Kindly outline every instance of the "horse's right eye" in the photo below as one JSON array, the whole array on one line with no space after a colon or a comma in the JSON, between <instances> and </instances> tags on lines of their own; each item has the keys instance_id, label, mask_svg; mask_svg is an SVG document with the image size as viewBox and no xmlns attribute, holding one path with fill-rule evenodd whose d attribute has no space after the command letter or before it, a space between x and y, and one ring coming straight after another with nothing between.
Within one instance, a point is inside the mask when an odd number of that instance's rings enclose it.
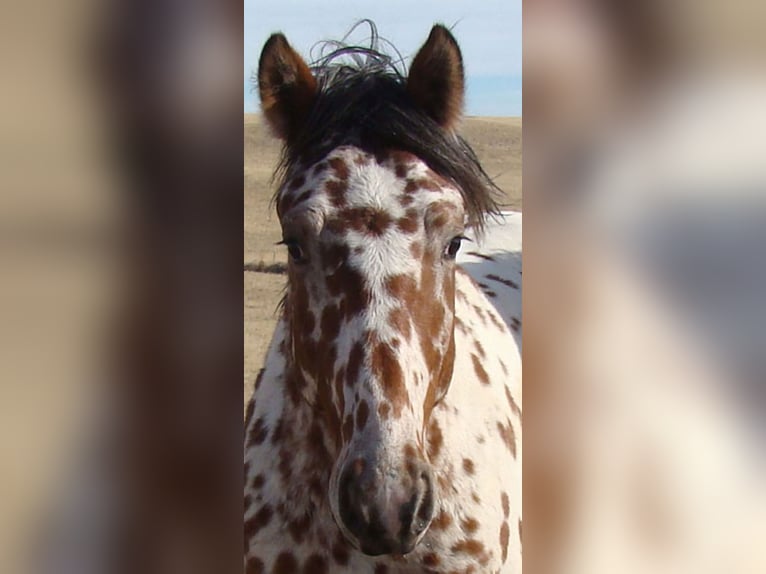
<instances>
[{"instance_id":1,"label":"horse's right eye","mask_svg":"<svg viewBox=\"0 0 766 574\"><path fill-rule=\"evenodd\" d=\"M293 262L297 263L301 263L305 261L304 254L302 249L297 240L291 239L284 239L281 243L287 247L288 253Z\"/></svg>"}]
</instances>

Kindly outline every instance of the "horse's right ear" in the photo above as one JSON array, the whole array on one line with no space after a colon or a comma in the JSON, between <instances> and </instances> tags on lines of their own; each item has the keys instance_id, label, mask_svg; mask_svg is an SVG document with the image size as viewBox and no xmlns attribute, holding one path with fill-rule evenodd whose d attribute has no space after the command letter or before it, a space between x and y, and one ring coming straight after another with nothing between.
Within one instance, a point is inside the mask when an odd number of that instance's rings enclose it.
<instances>
[{"instance_id":1,"label":"horse's right ear","mask_svg":"<svg viewBox=\"0 0 766 574\"><path fill-rule=\"evenodd\" d=\"M290 46L283 34L279 33L271 35L264 46L259 60L258 77L258 85L262 111L267 122L277 137L289 141L300 129L307 118L317 93L317 83L308 66L298 53Z\"/></svg>"}]
</instances>

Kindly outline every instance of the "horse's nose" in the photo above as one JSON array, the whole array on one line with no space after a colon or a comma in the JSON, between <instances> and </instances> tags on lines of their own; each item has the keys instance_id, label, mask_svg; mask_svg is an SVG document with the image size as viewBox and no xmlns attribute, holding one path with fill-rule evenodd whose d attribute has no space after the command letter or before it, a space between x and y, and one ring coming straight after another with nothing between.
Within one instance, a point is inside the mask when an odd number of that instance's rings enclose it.
<instances>
[{"instance_id":1,"label":"horse's nose","mask_svg":"<svg viewBox=\"0 0 766 574\"><path fill-rule=\"evenodd\" d=\"M368 461L358 457L342 471L339 484L339 514L344 526L357 538L361 552L370 555L393 554L405 554L413 550L422 535L430 524L434 511L433 481L431 472L423 461L409 462L401 473L390 473L384 476Z\"/></svg>"}]
</instances>

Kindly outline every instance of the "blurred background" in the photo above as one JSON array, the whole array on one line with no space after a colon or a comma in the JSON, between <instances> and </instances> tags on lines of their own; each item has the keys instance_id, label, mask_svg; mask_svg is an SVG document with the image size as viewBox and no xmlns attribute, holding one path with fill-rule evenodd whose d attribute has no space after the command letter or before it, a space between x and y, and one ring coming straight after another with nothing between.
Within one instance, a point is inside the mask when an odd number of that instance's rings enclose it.
<instances>
[{"instance_id":1,"label":"blurred background","mask_svg":"<svg viewBox=\"0 0 766 574\"><path fill-rule=\"evenodd\" d=\"M6 73L0 117L0 572L217 572L241 569L242 308L243 6L237 3L79 0L55 5L35 1L0 6L0 60ZM524 2L525 404L525 566L528 572L765 572L766 500L764 485L765 266L764 145L764 7L762 2L535 0Z\"/></svg>"}]
</instances>

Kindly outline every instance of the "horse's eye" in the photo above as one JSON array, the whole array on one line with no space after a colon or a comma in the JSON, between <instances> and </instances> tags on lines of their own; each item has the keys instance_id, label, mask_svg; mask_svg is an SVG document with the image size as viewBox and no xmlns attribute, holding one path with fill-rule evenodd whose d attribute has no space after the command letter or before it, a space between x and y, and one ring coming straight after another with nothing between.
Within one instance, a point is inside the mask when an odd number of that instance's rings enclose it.
<instances>
[{"instance_id":1,"label":"horse's eye","mask_svg":"<svg viewBox=\"0 0 766 574\"><path fill-rule=\"evenodd\" d=\"M461 245L461 241L465 238L461 236L455 236L449 243L445 249L444 258L449 260L453 260L455 259Z\"/></svg>"},{"instance_id":2,"label":"horse's eye","mask_svg":"<svg viewBox=\"0 0 766 574\"><path fill-rule=\"evenodd\" d=\"M287 247L288 253L291 259L296 263L301 263L305 261L303 251L296 239L284 239L281 243Z\"/></svg>"}]
</instances>

